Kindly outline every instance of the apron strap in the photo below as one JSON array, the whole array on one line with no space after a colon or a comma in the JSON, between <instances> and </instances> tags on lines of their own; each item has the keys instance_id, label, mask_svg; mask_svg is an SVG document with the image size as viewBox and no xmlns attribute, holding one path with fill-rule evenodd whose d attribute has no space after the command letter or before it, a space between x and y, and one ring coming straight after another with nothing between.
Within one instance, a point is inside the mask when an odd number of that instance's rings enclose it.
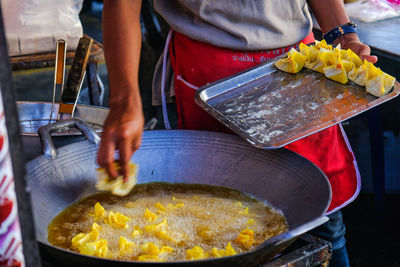
<instances>
[{"instance_id":1,"label":"apron strap","mask_svg":"<svg viewBox=\"0 0 400 267\"><path fill-rule=\"evenodd\" d=\"M168 34L163 54L162 72L161 85L161 95L162 105L162 109L164 124L166 129L171 129L171 128L168 117L166 101L165 90L165 84L166 68L166 64L168 53L168 49L172 35L172 29L171 29Z\"/></svg>"}]
</instances>

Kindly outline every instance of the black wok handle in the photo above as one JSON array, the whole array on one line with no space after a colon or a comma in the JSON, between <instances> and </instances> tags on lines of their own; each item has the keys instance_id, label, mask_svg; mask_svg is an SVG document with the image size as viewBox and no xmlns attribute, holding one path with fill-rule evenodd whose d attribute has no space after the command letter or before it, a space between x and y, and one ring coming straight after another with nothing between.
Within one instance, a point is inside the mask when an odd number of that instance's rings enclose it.
<instances>
[{"instance_id":1,"label":"black wok handle","mask_svg":"<svg viewBox=\"0 0 400 267\"><path fill-rule=\"evenodd\" d=\"M43 154L48 158L55 159L57 155L57 150L51 138L51 134L57 132L62 132L66 131L70 129L78 129L86 138L90 143L97 144L100 142L100 138L94 130L87 123L82 120L78 118L75 118L67 120L61 120L57 122L40 127L38 131L40 139L42 146Z\"/></svg>"}]
</instances>

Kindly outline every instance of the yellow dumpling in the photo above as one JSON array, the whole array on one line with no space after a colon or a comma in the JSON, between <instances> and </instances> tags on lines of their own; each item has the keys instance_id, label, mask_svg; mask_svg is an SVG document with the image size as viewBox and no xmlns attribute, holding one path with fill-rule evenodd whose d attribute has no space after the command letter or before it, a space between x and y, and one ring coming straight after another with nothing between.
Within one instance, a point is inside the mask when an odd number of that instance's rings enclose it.
<instances>
[{"instance_id":1,"label":"yellow dumpling","mask_svg":"<svg viewBox=\"0 0 400 267\"><path fill-rule=\"evenodd\" d=\"M197 246L195 246L191 249L186 250L186 259L189 260L197 260L206 259L209 257L208 253L204 252L204 251L201 247Z\"/></svg>"},{"instance_id":2,"label":"yellow dumpling","mask_svg":"<svg viewBox=\"0 0 400 267\"><path fill-rule=\"evenodd\" d=\"M346 84L348 81L345 69L344 68L340 62L339 62L335 65L328 66L323 69L325 76L335 81L339 82L343 84Z\"/></svg>"},{"instance_id":3,"label":"yellow dumpling","mask_svg":"<svg viewBox=\"0 0 400 267\"><path fill-rule=\"evenodd\" d=\"M92 242L89 242L82 244L83 245L79 247L79 252L82 254L90 256L94 256L96 249L96 241Z\"/></svg>"},{"instance_id":4,"label":"yellow dumpling","mask_svg":"<svg viewBox=\"0 0 400 267\"><path fill-rule=\"evenodd\" d=\"M147 255L158 255L160 251L158 246L151 242L147 242L149 243L142 244L140 247L141 249L141 253Z\"/></svg>"},{"instance_id":5,"label":"yellow dumpling","mask_svg":"<svg viewBox=\"0 0 400 267\"><path fill-rule=\"evenodd\" d=\"M160 249L155 245L150 242L140 246L142 250L141 252L146 254L141 255L138 257L138 261L157 262L162 262L165 260L159 257L159 256L164 254L173 252L173 248L172 248L168 246L164 246Z\"/></svg>"},{"instance_id":6,"label":"yellow dumpling","mask_svg":"<svg viewBox=\"0 0 400 267\"><path fill-rule=\"evenodd\" d=\"M72 239L71 241L72 245L73 248L77 249L86 242L86 239L88 239L87 235L83 233L78 233L80 234L75 235Z\"/></svg>"},{"instance_id":7,"label":"yellow dumpling","mask_svg":"<svg viewBox=\"0 0 400 267\"><path fill-rule=\"evenodd\" d=\"M129 163L128 166L128 171L129 175L128 177L128 181L124 182L123 177L119 176L115 179L109 179L108 175L104 169L100 168L97 169L98 182L96 184L96 189L102 191L110 191L114 195L122 196L126 196L132 189L137 182L138 166L137 164ZM114 163L114 165L118 172L121 168L120 166L118 162Z\"/></svg>"},{"instance_id":8,"label":"yellow dumpling","mask_svg":"<svg viewBox=\"0 0 400 267\"><path fill-rule=\"evenodd\" d=\"M214 247L211 252L211 255L218 258L220 257L224 257L224 252L226 252L222 249L217 249L219 248Z\"/></svg>"},{"instance_id":9,"label":"yellow dumpling","mask_svg":"<svg viewBox=\"0 0 400 267\"><path fill-rule=\"evenodd\" d=\"M353 82L361 86L365 86L366 79L367 75L367 69L366 65L361 65L361 66L357 68L358 67L353 66L353 68L348 74L348 79Z\"/></svg>"},{"instance_id":10,"label":"yellow dumpling","mask_svg":"<svg viewBox=\"0 0 400 267\"><path fill-rule=\"evenodd\" d=\"M390 90L394 85L396 80L395 77L392 76L386 73L384 73L384 85L385 91L386 93L390 91Z\"/></svg>"},{"instance_id":11,"label":"yellow dumpling","mask_svg":"<svg viewBox=\"0 0 400 267\"><path fill-rule=\"evenodd\" d=\"M121 235L118 243L119 245L119 251L120 255L123 255L128 253L132 253L135 246L135 244L133 242L129 241L125 238L122 236Z\"/></svg>"},{"instance_id":12,"label":"yellow dumpling","mask_svg":"<svg viewBox=\"0 0 400 267\"><path fill-rule=\"evenodd\" d=\"M347 57L347 50L343 49L342 50L340 44L338 44L335 49L336 50L337 50L340 57L340 59L344 60L348 60Z\"/></svg>"},{"instance_id":13,"label":"yellow dumpling","mask_svg":"<svg viewBox=\"0 0 400 267\"><path fill-rule=\"evenodd\" d=\"M231 242L228 242L227 246L226 246L225 250L223 249L219 249L214 247L212 250L212 255L215 257L219 257L232 256L237 254L233 247L231 246Z\"/></svg>"},{"instance_id":14,"label":"yellow dumpling","mask_svg":"<svg viewBox=\"0 0 400 267\"><path fill-rule=\"evenodd\" d=\"M97 240L99 236L99 232L103 229L98 224L94 223L93 222L92 227L90 232L86 234L82 233L77 234L76 236L72 238L71 243L72 241L72 247L76 249L78 249L84 244L88 242L92 242Z\"/></svg>"},{"instance_id":15,"label":"yellow dumpling","mask_svg":"<svg viewBox=\"0 0 400 267\"><path fill-rule=\"evenodd\" d=\"M203 226L204 227L199 227L199 229L197 231L197 235L203 239L204 240L209 241L213 239L213 237L214 233L207 227Z\"/></svg>"},{"instance_id":16,"label":"yellow dumpling","mask_svg":"<svg viewBox=\"0 0 400 267\"><path fill-rule=\"evenodd\" d=\"M157 215L152 212L146 208L144 215L144 218L148 220L150 222L152 222L156 220L157 219Z\"/></svg>"},{"instance_id":17,"label":"yellow dumpling","mask_svg":"<svg viewBox=\"0 0 400 267\"><path fill-rule=\"evenodd\" d=\"M102 168L98 168L96 169L97 177L97 181L96 186L95 184L96 189L103 191L110 191L115 181L115 179L110 179L108 176L107 172ZM119 163L115 162L114 161L113 165L118 172L120 170L120 166Z\"/></svg>"},{"instance_id":18,"label":"yellow dumpling","mask_svg":"<svg viewBox=\"0 0 400 267\"><path fill-rule=\"evenodd\" d=\"M239 233L239 234L235 241L235 242L240 244L247 248L250 248L254 243L254 231L250 229L246 229Z\"/></svg>"},{"instance_id":19,"label":"yellow dumpling","mask_svg":"<svg viewBox=\"0 0 400 267\"><path fill-rule=\"evenodd\" d=\"M307 59L307 57L301 53L297 52L293 47L289 52L287 57L281 59L275 62L274 65L279 69L286 72L291 73L298 73L303 67Z\"/></svg>"},{"instance_id":20,"label":"yellow dumpling","mask_svg":"<svg viewBox=\"0 0 400 267\"><path fill-rule=\"evenodd\" d=\"M305 45L307 44L301 43L300 43L299 47L300 53L302 53L304 55L308 58L309 54L309 46Z\"/></svg>"},{"instance_id":21,"label":"yellow dumpling","mask_svg":"<svg viewBox=\"0 0 400 267\"><path fill-rule=\"evenodd\" d=\"M164 212L166 209L161 203L157 202L155 205L155 206L158 210L160 212Z\"/></svg>"},{"instance_id":22,"label":"yellow dumpling","mask_svg":"<svg viewBox=\"0 0 400 267\"><path fill-rule=\"evenodd\" d=\"M337 54L333 51L328 50L323 48L322 47L318 53L317 60L315 64L312 68L312 70L317 71L321 73L325 73L323 69L328 66L333 65L334 63L337 59Z\"/></svg>"},{"instance_id":23,"label":"yellow dumpling","mask_svg":"<svg viewBox=\"0 0 400 267\"><path fill-rule=\"evenodd\" d=\"M306 63L307 57L303 54L298 52L296 49L292 48L291 49L288 53L288 57L293 59L293 61L297 62L300 66L304 66L305 61Z\"/></svg>"},{"instance_id":24,"label":"yellow dumpling","mask_svg":"<svg viewBox=\"0 0 400 267\"><path fill-rule=\"evenodd\" d=\"M106 217L104 220L106 224L108 224L114 228L126 229L130 226L127 223L130 219L126 216L122 214L117 212L115 213L111 211L110 212L107 219Z\"/></svg>"},{"instance_id":25,"label":"yellow dumpling","mask_svg":"<svg viewBox=\"0 0 400 267\"><path fill-rule=\"evenodd\" d=\"M95 216L93 217L97 220L100 220L104 215L105 214L105 210L99 202L97 202L94 207L94 214Z\"/></svg>"},{"instance_id":26,"label":"yellow dumpling","mask_svg":"<svg viewBox=\"0 0 400 267\"><path fill-rule=\"evenodd\" d=\"M233 247L232 248L231 242L228 242L228 243L225 249L225 256L232 256L237 254Z\"/></svg>"},{"instance_id":27,"label":"yellow dumpling","mask_svg":"<svg viewBox=\"0 0 400 267\"><path fill-rule=\"evenodd\" d=\"M394 84L395 80L395 78L385 73L378 68L375 67L372 63L368 63L367 72L367 80L365 85L366 87L366 91L371 94L375 96L380 97L386 94L390 91Z\"/></svg>"},{"instance_id":28,"label":"yellow dumpling","mask_svg":"<svg viewBox=\"0 0 400 267\"><path fill-rule=\"evenodd\" d=\"M319 42L315 42L315 44L316 48L321 49L321 48L329 50L333 50L333 49L332 45L328 45L325 39L324 39Z\"/></svg>"},{"instance_id":29,"label":"yellow dumpling","mask_svg":"<svg viewBox=\"0 0 400 267\"><path fill-rule=\"evenodd\" d=\"M249 211L249 208L245 206L243 206L243 204L239 201L238 201L234 203L234 206L239 209L239 212L238 213L242 215L248 215Z\"/></svg>"},{"instance_id":30,"label":"yellow dumpling","mask_svg":"<svg viewBox=\"0 0 400 267\"><path fill-rule=\"evenodd\" d=\"M346 53L347 58L346 59L354 63L355 67L359 68L359 67L363 65L363 61L361 60L359 56L350 49L348 49Z\"/></svg>"},{"instance_id":31,"label":"yellow dumpling","mask_svg":"<svg viewBox=\"0 0 400 267\"><path fill-rule=\"evenodd\" d=\"M92 226L92 231L95 230L98 232L101 232L102 231L102 227L96 223L93 223Z\"/></svg>"},{"instance_id":32,"label":"yellow dumpling","mask_svg":"<svg viewBox=\"0 0 400 267\"><path fill-rule=\"evenodd\" d=\"M160 251L160 254L170 253L174 251L175 250L171 247L167 246L163 246Z\"/></svg>"},{"instance_id":33,"label":"yellow dumpling","mask_svg":"<svg viewBox=\"0 0 400 267\"><path fill-rule=\"evenodd\" d=\"M316 63L317 62L318 54L319 50L314 46L310 46L308 50L307 60L306 61L304 67L309 68L307 69L312 69Z\"/></svg>"},{"instance_id":34,"label":"yellow dumpling","mask_svg":"<svg viewBox=\"0 0 400 267\"><path fill-rule=\"evenodd\" d=\"M125 183L122 178L121 176L119 180L117 177L117 180L111 190L111 194L119 196L124 196L128 195L136 184L137 183L137 179L138 171L139 169L137 164L129 163L128 166L128 179Z\"/></svg>"},{"instance_id":35,"label":"yellow dumpling","mask_svg":"<svg viewBox=\"0 0 400 267\"><path fill-rule=\"evenodd\" d=\"M133 225L133 229L134 229L132 233L132 237L136 238L136 237L140 236L143 232L139 226L135 225L134 227Z\"/></svg>"},{"instance_id":36,"label":"yellow dumpling","mask_svg":"<svg viewBox=\"0 0 400 267\"><path fill-rule=\"evenodd\" d=\"M145 227L145 231L149 233L158 232L166 229L168 225L167 220L167 218L165 218L158 224L146 225Z\"/></svg>"},{"instance_id":37,"label":"yellow dumpling","mask_svg":"<svg viewBox=\"0 0 400 267\"><path fill-rule=\"evenodd\" d=\"M154 234L159 238L169 241L171 241L175 242L175 240L168 234L167 229L168 224L167 222L167 218L165 218L158 224L146 225L144 229L145 231L149 233Z\"/></svg>"},{"instance_id":38,"label":"yellow dumpling","mask_svg":"<svg viewBox=\"0 0 400 267\"><path fill-rule=\"evenodd\" d=\"M342 65L346 72L348 74L354 67L355 66L353 62L343 59L344 60L341 60Z\"/></svg>"},{"instance_id":39,"label":"yellow dumpling","mask_svg":"<svg viewBox=\"0 0 400 267\"><path fill-rule=\"evenodd\" d=\"M85 255L92 256L100 257L105 258L107 255L108 249L107 240L103 239L99 239L99 240L93 242L89 242L82 245L79 249L80 253Z\"/></svg>"}]
</instances>

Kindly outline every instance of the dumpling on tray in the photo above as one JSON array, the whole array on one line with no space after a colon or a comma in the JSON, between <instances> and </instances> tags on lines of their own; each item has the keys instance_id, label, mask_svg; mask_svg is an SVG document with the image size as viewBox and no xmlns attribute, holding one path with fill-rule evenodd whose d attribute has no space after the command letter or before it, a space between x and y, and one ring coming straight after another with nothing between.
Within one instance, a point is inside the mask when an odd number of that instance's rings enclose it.
<instances>
[{"instance_id":1,"label":"dumpling on tray","mask_svg":"<svg viewBox=\"0 0 400 267\"><path fill-rule=\"evenodd\" d=\"M333 50L333 46L332 45L328 45L325 39L324 39L320 41L315 41L315 45L314 45L317 49L321 49L322 48L328 50Z\"/></svg>"},{"instance_id":2,"label":"dumpling on tray","mask_svg":"<svg viewBox=\"0 0 400 267\"><path fill-rule=\"evenodd\" d=\"M388 93L394 85L395 81L394 77L385 73L379 68L375 67L372 63L367 63L367 72L365 85L366 87L366 91L371 94L375 96L380 97Z\"/></svg>"},{"instance_id":3,"label":"dumpling on tray","mask_svg":"<svg viewBox=\"0 0 400 267\"><path fill-rule=\"evenodd\" d=\"M335 63L337 59L337 55L334 51L328 50L324 48L321 48L318 52L317 60L315 64L311 69L315 71L317 71L321 73L324 73L324 68L334 64Z\"/></svg>"},{"instance_id":4,"label":"dumpling on tray","mask_svg":"<svg viewBox=\"0 0 400 267\"><path fill-rule=\"evenodd\" d=\"M365 85L367 78L367 61L365 60L363 65L357 67L356 64L354 65L352 70L348 73L348 79L353 82L361 86L365 86Z\"/></svg>"},{"instance_id":5,"label":"dumpling on tray","mask_svg":"<svg viewBox=\"0 0 400 267\"><path fill-rule=\"evenodd\" d=\"M341 59L340 50L341 49L335 48L336 49L334 51L322 52L319 53L326 53L326 58L325 62L327 66L323 68L323 72L326 77L335 81L345 84L348 82L346 68L352 67L350 66L350 62L343 64Z\"/></svg>"},{"instance_id":6,"label":"dumpling on tray","mask_svg":"<svg viewBox=\"0 0 400 267\"><path fill-rule=\"evenodd\" d=\"M343 84L346 84L348 81L345 69L344 69L343 65L339 60L337 63L323 68L324 73L326 77L335 81L339 82Z\"/></svg>"},{"instance_id":7,"label":"dumpling on tray","mask_svg":"<svg viewBox=\"0 0 400 267\"><path fill-rule=\"evenodd\" d=\"M345 59L354 63L355 67L359 68L359 67L363 65L363 62L359 56L350 49L347 49L345 55L346 58Z\"/></svg>"},{"instance_id":8,"label":"dumpling on tray","mask_svg":"<svg viewBox=\"0 0 400 267\"><path fill-rule=\"evenodd\" d=\"M293 48L288 52L288 56L277 61L274 64L277 68L283 71L291 73L298 73L303 67L307 59L307 57Z\"/></svg>"},{"instance_id":9,"label":"dumpling on tray","mask_svg":"<svg viewBox=\"0 0 400 267\"><path fill-rule=\"evenodd\" d=\"M294 49L290 50L287 58L284 58L274 63L277 68L285 72L296 73L300 71L303 66L309 69L322 73L328 78L346 85L349 80L360 86L365 86L367 92L375 96L380 97L390 92L395 83L395 78L376 67L371 63L365 60L363 62L359 56L350 49L345 50L341 49L340 45L333 47L327 44L325 40L319 41L315 41L315 44L310 46L300 43L298 52Z\"/></svg>"}]
</instances>

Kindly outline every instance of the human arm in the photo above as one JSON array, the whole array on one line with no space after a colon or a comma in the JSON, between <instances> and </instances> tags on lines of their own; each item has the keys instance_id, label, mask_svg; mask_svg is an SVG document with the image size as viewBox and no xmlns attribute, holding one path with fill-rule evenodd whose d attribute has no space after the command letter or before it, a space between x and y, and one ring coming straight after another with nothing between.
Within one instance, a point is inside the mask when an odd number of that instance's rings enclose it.
<instances>
[{"instance_id":1,"label":"human arm","mask_svg":"<svg viewBox=\"0 0 400 267\"><path fill-rule=\"evenodd\" d=\"M343 0L308 0L308 3L316 18L320 26L323 33L327 32L338 26L348 23L350 20L346 13ZM334 40L334 44L336 45L340 43L342 48L347 49L349 48L359 55L363 60L364 58L373 63L377 63L377 57L370 55L371 51L368 45L362 43L359 39L357 35L353 33L350 33L343 35Z\"/></svg>"},{"instance_id":2,"label":"human arm","mask_svg":"<svg viewBox=\"0 0 400 267\"><path fill-rule=\"evenodd\" d=\"M105 122L100 145L97 157L98 164L107 171L111 177L117 177L118 173L113 165L115 150L119 150L119 160L124 178L127 179L128 175L128 164L132 155L139 147L141 143L144 121L143 113L138 81L138 75L141 44L140 12L141 8L141 0L104 0L103 13L103 39L104 51L107 68L110 87L110 98L109 102L110 110Z\"/></svg>"}]
</instances>

